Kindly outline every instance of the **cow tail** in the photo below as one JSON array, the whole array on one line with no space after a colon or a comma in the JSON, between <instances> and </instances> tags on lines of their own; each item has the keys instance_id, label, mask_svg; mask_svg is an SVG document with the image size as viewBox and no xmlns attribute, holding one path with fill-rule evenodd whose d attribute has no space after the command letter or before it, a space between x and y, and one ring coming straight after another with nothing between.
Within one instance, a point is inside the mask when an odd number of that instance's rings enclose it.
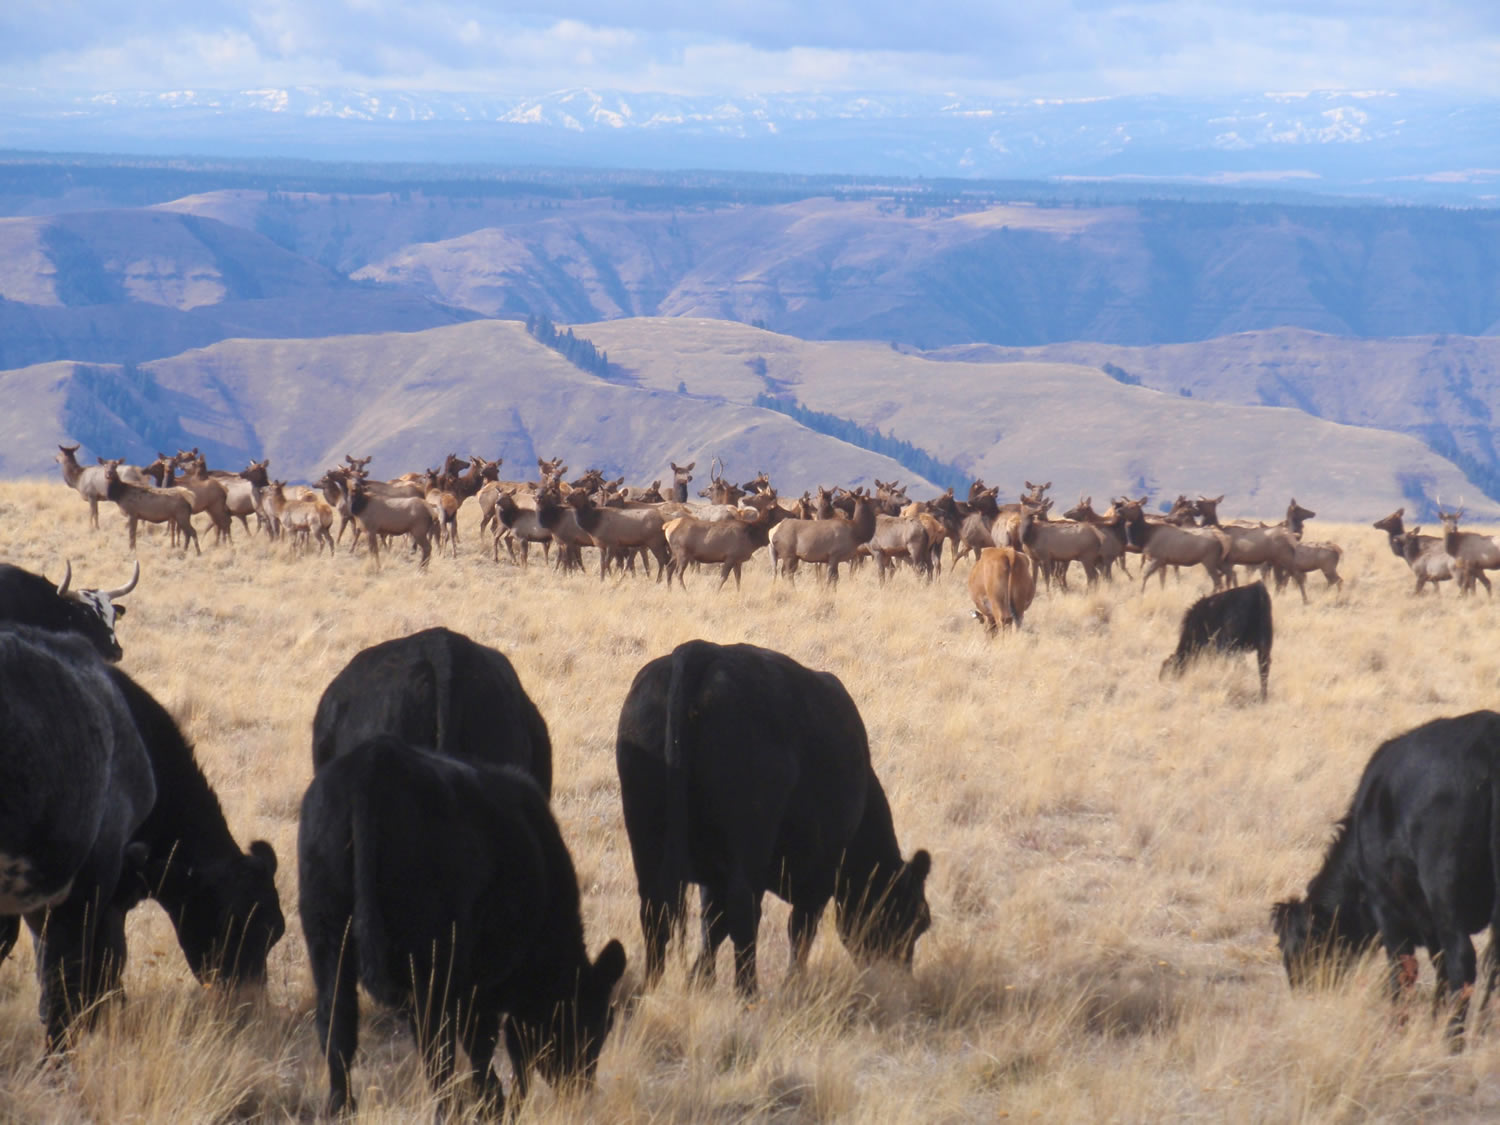
<instances>
[{"instance_id":1,"label":"cow tail","mask_svg":"<svg viewBox=\"0 0 1500 1125\"><path fill-rule=\"evenodd\" d=\"M707 647L698 642L686 642L673 651L666 707L664 758L666 769L665 816L666 826L659 886L674 902L673 924L679 935L685 924L685 905L683 901L690 871L690 768L691 752L690 709L704 662L709 658Z\"/></svg>"},{"instance_id":2,"label":"cow tail","mask_svg":"<svg viewBox=\"0 0 1500 1125\"><path fill-rule=\"evenodd\" d=\"M391 1003L391 997L399 992L395 982L386 979L389 945L380 901L378 881L379 819L371 805L369 786L356 786L351 795L351 833L352 837L354 904L351 932L357 949L360 979L370 993L384 1003Z\"/></svg>"},{"instance_id":3,"label":"cow tail","mask_svg":"<svg viewBox=\"0 0 1500 1125\"><path fill-rule=\"evenodd\" d=\"M1489 945L1484 958L1488 971L1483 973L1484 987L1480 1002L1480 1011L1486 1011L1490 997L1491 985L1500 966L1500 744L1500 720L1491 717L1490 723L1492 738L1491 771L1489 779L1490 813L1490 848L1492 868L1492 898Z\"/></svg>"}]
</instances>

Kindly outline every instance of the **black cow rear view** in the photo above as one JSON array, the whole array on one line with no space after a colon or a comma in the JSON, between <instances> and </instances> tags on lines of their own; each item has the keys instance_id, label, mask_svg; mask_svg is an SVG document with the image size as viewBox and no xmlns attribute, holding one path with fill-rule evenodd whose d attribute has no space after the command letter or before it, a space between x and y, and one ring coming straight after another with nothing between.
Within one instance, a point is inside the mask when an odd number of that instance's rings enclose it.
<instances>
[{"instance_id":1,"label":"black cow rear view","mask_svg":"<svg viewBox=\"0 0 1500 1125\"><path fill-rule=\"evenodd\" d=\"M408 1015L430 1079L445 1096L460 1041L469 1058L478 1092L496 1108L504 1098L491 1066L503 1015L517 1098L525 1094L527 1070L535 1064L550 1082L591 1078L611 1022L611 992L626 967L624 949L612 940L591 964L585 944L575 869L541 790L523 770L459 762L381 735L342 754L318 770L303 800L299 830L300 911L317 991L317 1031L330 1073L330 1114L354 1109L348 1078L358 1039L358 982L378 1000Z\"/></svg>"},{"instance_id":2,"label":"black cow rear view","mask_svg":"<svg viewBox=\"0 0 1500 1125\"><path fill-rule=\"evenodd\" d=\"M515 766L528 772L549 797L552 783L551 746L546 724L505 655L441 626L375 645L360 651L329 684L320 699L314 719L313 760L315 773L338 756L378 735L389 735L411 745L426 748L458 761Z\"/></svg>"},{"instance_id":3,"label":"black cow rear view","mask_svg":"<svg viewBox=\"0 0 1500 1125\"><path fill-rule=\"evenodd\" d=\"M1262 582L1255 583L1203 597L1192 605L1183 618L1177 650L1163 662L1160 675L1165 676L1169 671L1180 676L1191 661L1204 651L1229 652L1254 651L1257 657L1261 699L1266 700L1273 638L1271 599Z\"/></svg>"},{"instance_id":4,"label":"black cow rear view","mask_svg":"<svg viewBox=\"0 0 1500 1125\"><path fill-rule=\"evenodd\" d=\"M695 640L646 665L635 678L619 719L616 753L626 825L638 884L649 983L660 977L670 933L682 923L686 884L700 885L704 928L695 974L712 978L716 953L726 936L734 941L737 988L746 995L756 989L756 941L763 895L769 889L792 904L790 931L794 970L806 960L823 908L833 897L839 934L856 957L888 956L910 966L917 938L931 925L923 888L931 860L925 850L903 863L885 794L871 766L866 732L856 706L836 676L807 669L780 653L747 645L722 646Z\"/></svg>"},{"instance_id":5,"label":"black cow rear view","mask_svg":"<svg viewBox=\"0 0 1500 1125\"><path fill-rule=\"evenodd\" d=\"M1448 1028L1454 1037L1462 1033L1470 992L1476 979L1476 958L1470 935L1488 926L1491 932L1484 1001L1488 999L1500 968L1500 883L1500 713L1481 711L1429 722L1382 744L1371 758L1319 872L1308 885L1306 897L1275 904L1271 917L1292 986L1314 979L1320 961L1343 969L1378 939L1390 958L1393 988L1414 985L1418 975L1416 948L1427 947L1438 975L1438 1001L1451 991L1458 999Z\"/></svg>"}]
</instances>

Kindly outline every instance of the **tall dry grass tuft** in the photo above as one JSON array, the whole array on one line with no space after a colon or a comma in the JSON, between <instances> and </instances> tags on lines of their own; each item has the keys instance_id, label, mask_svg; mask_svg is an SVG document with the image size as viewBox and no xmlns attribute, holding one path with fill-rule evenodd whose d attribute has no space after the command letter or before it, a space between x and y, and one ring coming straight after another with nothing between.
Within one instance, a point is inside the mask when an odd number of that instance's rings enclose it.
<instances>
[{"instance_id":1,"label":"tall dry grass tuft","mask_svg":"<svg viewBox=\"0 0 1500 1125\"><path fill-rule=\"evenodd\" d=\"M263 836L276 846L289 933L273 954L265 999L245 1008L193 986L163 912L148 904L131 915L127 999L57 1067L37 1071L42 1046L28 941L0 971L0 1119L23 1121L305 1119L323 1104L327 1081L311 1028L312 988L296 918L296 810L310 775L310 723L321 688L362 646L441 623L505 651L549 722L555 745L555 810L578 867L591 952L618 935L631 953L622 1012L591 1094L534 1089L522 1121L969 1121L1007 1115L1056 1121L1480 1119L1500 1111L1500 1030L1474 1036L1463 1056L1450 1056L1425 1001L1399 1011L1386 1002L1372 961L1324 992L1290 993L1267 925L1270 903L1303 890L1371 752L1381 740L1428 719L1500 702L1499 607L1489 599L1411 598L1408 571L1370 527L1314 527L1346 548L1342 595L1310 582L1311 603L1279 596L1270 702L1259 704L1253 657L1204 661L1176 683L1156 680L1184 610L1207 586L1199 574L1141 594L1136 581L1038 598L1021 633L989 641L969 618L965 565L928 587L903 574L881 590L868 570L828 594L809 576L772 584L763 555L750 562L740 594L689 577L687 591L493 564L483 553L472 504L461 514L463 550L422 572L397 548L377 574L364 556L301 557L253 538L184 559L159 533L141 538L142 580L121 628L127 668L183 722L241 843ZM637 904L613 761L615 718L638 667L689 638L763 644L840 675L863 712L904 851L931 849L933 930L919 943L914 974L854 965L826 918L805 975L787 981L786 907L769 898L760 946L762 998L746 1007L733 994L726 950L716 988L691 988L678 950L659 988L640 994ZM0 558L55 575L69 557L77 582L110 585L129 571L122 519L107 505L96 534L78 497L52 481L0 485ZM355 1091L366 1121L428 1119L436 1108L401 1022L365 1003Z\"/></svg>"}]
</instances>

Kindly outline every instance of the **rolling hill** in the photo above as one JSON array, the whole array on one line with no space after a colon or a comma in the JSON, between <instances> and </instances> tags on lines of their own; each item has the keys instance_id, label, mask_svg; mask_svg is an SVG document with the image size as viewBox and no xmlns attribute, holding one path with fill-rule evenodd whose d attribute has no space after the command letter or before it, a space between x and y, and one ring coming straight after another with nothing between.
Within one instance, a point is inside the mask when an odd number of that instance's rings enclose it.
<instances>
[{"instance_id":1,"label":"rolling hill","mask_svg":"<svg viewBox=\"0 0 1500 1125\"><path fill-rule=\"evenodd\" d=\"M378 330L414 330L473 319L477 313L444 307L405 292L361 285L280 246L260 234L206 217L149 209L74 212L46 217L0 219L0 370L57 359L125 364L170 355L232 336L330 335Z\"/></svg>"},{"instance_id":2,"label":"rolling hill","mask_svg":"<svg viewBox=\"0 0 1500 1125\"><path fill-rule=\"evenodd\" d=\"M783 491L798 492L815 484L900 478L919 496L936 488L896 463L801 426L781 413L753 405L763 393L892 433L1011 492L1025 479L1050 478L1059 497L1149 492L1158 499L1193 490L1227 494L1226 513L1279 518L1292 494L1330 518L1370 520L1403 503L1419 508L1432 496L1466 496L1475 516L1492 511L1461 472L1407 436L1323 421L1289 408L1216 404L1118 383L1095 368L1061 363L957 364L904 354L881 344L803 341L723 321L681 318L619 320L577 328L606 349L628 378L614 382L585 374L530 338L518 323L485 321L418 332L306 340L234 340L127 370L59 362L0 374L0 395L15 406L0 423L0 475L52 474L53 445L69 436L96 452L142 456L162 447L197 444L219 465L270 455L277 476L307 479L347 452L375 454L382 474L426 466L449 450L504 455L511 472L529 475L536 456L565 455L576 468L592 463L639 483L663 475L669 460L697 460L701 479L712 458L721 458L732 480L766 468Z\"/></svg>"}]
</instances>

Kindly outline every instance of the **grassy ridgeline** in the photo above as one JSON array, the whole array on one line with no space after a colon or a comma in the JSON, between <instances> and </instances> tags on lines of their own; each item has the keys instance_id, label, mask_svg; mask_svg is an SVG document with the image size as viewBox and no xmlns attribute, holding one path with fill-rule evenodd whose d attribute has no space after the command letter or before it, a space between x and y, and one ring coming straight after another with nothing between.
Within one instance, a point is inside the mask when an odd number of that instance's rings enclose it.
<instances>
[{"instance_id":1,"label":"grassy ridgeline","mask_svg":"<svg viewBox=\"0 0 1500 1125\"><path fill-rule=\"evenodd\" d=\"M1500 1035L1480 1036L1466 1055L1450 1058L1422 1005L1400 1026L1379 994L1379 965L1325 995L1290 994L1266 923L1270 902L1304 887L1373 747L1422 720L1497 703L1496 605L1411 595L1407 571L1370 527L1315 524L1309 534L1345 545L1343 596L1310 581L1311 605L1280 596L1270 703L1258 705L1252 658L1206 663L1175 684L1155 678L1184 608L1207 587L1200 571L1141 596L1133 582L1038 599L1022 634L988 642L969 616L963 566L927 587L904 575L882 591L867 568L829 596L810 579L772 586L763 554L750 565L743 593L715 596L710 575L690 576L687 595L635 579L621 584L491 563L467 507L460 559L437 557L424 575L397 550L378 575L362 555L299 559L259 538L184 559L160 534L141 538L142 579L121 629L127 668L184 723L241 842L263 835L276 845L289 933L273 954L265 1002L244 1010L195 988L162 911L146 904L130 920L129 1004L110 1013L61 1070L36 1071L41 1045L28 941L0 971L0 1118L38 1121L309 1116L323 1103L326 1079L311 1027L312 988L296 917L296 810L310 775L310 721L321 688L361 646L441 622L507 652L551 726L556 756L555 808L578 867L591 951L618 935L633 958L623 992L637 989L641 937L611 749L617 712L637 668L689 637L764 644L841 676L864 714L904 851L931 849L933 930L918 946L915 975L856 971L825 920L805 982L784 985L786 906L770 898L762 931L762 999L747 1010L731 994L727 951L715 990L690 992L675 953L662 988L643 998L605 1047L598 1090L581 1104L538 1088L525 1115L544 1120L989 1120L1002 1113L1049 1120L1268 1119L1487 1116L1500 1107ZM78 496L51 481L0 485L0 557L56 576L67 557L82 584L112 584L129 571L122 518L107 505L96 533ZM404 1030L367 1004L355 1089L369 1121L429 1119L433 1105Z\"/></svg>"}]
</instances>

